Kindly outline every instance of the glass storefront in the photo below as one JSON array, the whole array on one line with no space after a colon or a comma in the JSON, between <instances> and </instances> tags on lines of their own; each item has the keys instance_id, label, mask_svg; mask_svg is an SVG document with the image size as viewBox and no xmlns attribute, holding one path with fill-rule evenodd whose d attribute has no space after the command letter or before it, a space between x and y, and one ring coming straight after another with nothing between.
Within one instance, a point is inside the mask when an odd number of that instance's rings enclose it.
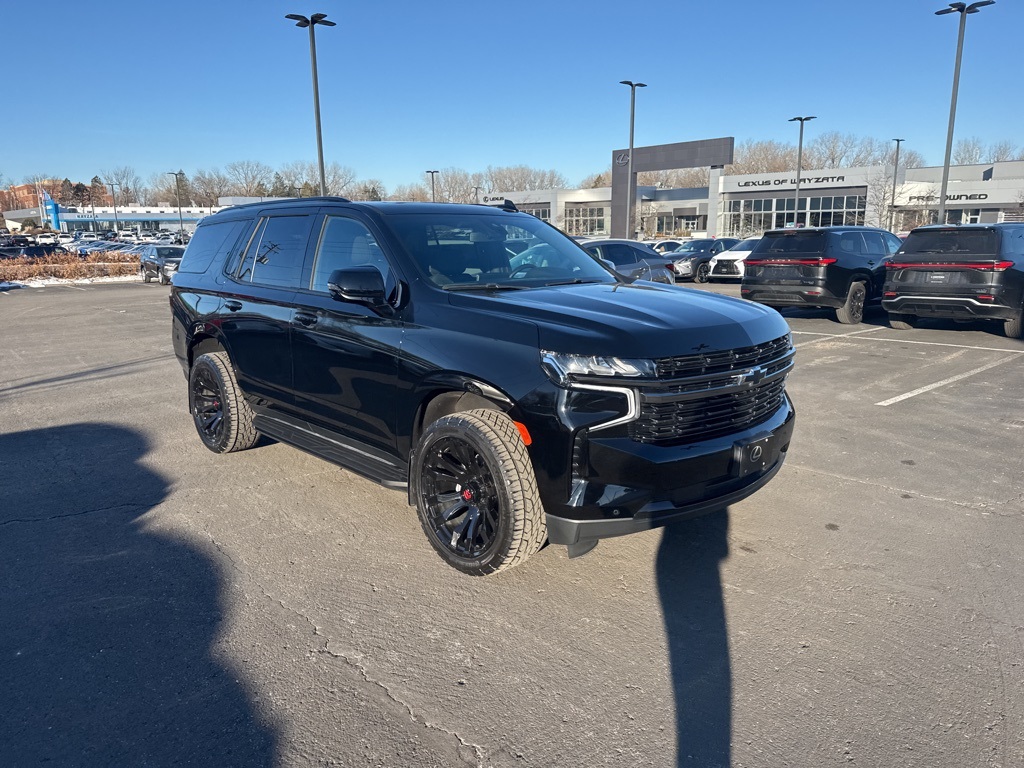
<instances>
[{"instance_id":1,"label":"glass storefront","mask_svg":"<svg viewBox=\"0 0 1024 768\"><path fill-rule=\"evenodd\" d=\"M866 205L866 196L862 194L834 196L805 196L801 193L799 213L795 209L794 196L739 199L730 199L725 202L723 218L723 236L744 237L771 229L777 229L793 226L795 213L797 226L863 225L865 221Z\"/></svg>"},{"instance_id":2,"label":"glass storefront","mask_svg":"<svg viewBox=\"0 0 1024 768\"><path fill-rule=\"evenodd\" d=\"M591 207L584 205L566 205L563 230L568 234L573 236L606 234L606 209L602 207Z\"/></svg>"}]
</instances>

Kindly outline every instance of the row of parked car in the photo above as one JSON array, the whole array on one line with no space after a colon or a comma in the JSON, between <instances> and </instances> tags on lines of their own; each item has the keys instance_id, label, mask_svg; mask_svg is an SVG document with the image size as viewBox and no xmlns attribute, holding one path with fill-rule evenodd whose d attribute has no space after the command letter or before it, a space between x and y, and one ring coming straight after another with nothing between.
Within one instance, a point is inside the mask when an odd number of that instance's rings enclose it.
<instances>
[{"instance_id":1,"label":"row of parked car","mask_svg":"<svg viewBox=\"0 0 1024 768\"><path fill-rule=\"evenodd\" d=\"M676 276L702 282L718 279L740 279L742 297L778 309L790 307L830 308L840 323L860 324L867 306L881 304L893 328L904 330L914 327L920 318L997 321L1009 338L1024 338L1024 224L932 225L913 230L904 240L883 229L861 226L784 229L766 232L762 237L738 241L727 238L686 241L669 251L662 243L662 257L672 258Z\"/></svg>"}]
</instances>

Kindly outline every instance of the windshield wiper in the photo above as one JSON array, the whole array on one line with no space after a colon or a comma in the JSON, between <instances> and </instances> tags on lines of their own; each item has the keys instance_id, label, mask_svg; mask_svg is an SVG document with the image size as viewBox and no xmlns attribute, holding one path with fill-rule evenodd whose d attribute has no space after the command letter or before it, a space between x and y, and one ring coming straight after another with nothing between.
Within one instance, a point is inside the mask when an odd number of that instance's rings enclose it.
<instances>
[{"instance_id":1,"label":"windshield wiper","mask_svg":"<svg viewBox=\"0 0 1024 768\"><path fill-rule=\"evenodd\" d=\"M501 290L521 290L528 289L532 286L494 283L453 283L442 287L446 291L478 291Z\"/></svg>"},{"instance_id":2,"label":"windshield wiper","mask_svg":"<svg viewBox=\"0 0 1024 768\"><path fill-rule=\"evenodd\" d=\"M603 280L594 278L588 279L572 278L563 280L548 282L544 284L547 287L564 285L585 284L590 284L604 282Z\"/></svg>"}]
</instances>

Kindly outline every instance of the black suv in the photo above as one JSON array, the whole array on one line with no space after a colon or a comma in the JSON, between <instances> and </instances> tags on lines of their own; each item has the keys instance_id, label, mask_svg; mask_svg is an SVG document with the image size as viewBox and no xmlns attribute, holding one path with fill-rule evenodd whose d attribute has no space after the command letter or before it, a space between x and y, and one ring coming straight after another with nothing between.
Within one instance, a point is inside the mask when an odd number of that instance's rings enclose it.
<instances>
[{"instance_id":1,"label":"black suv","mask_svg":"<svg viewBox=\"0 0 1024 768\"><path fill-rule=\"evenodd\" d=\"M1005 335L1011 338L1024 338L1022 319L1024 312L1024 224L988 224L984 225L933 225L914 229L888 265L882 304L893 328L904 330L913 327L918 317L947 318L960 320L987 319L1002 322Z\"/></svg>"},{"instance_id":2,"label":"black suv","mask_svg":"<svg viewBox=\"0 0 1024 768\"><path fill-rule=\"evenodd\" d=\"M884 280L886 260L902 245L900 239L886 230L860 226L786 229L767 231L746 259L741 288L741 297L777 308L797 307L834 308L839 323L856 324L862 321L865 304L879 301Z\"/></svg>"},{"instance_id":3,"label":"black suv","mask_svg":"<svg viewBox=\"0 0 1024 768\"><path fill-rule=\"evenodd\" d=\"M156 276L160 284L168 284L171 278L179 265L185 249L180 246L156 245L147 245L142 250L140 256L140 275L144 282L148 282Z\"/></svg>"},{"instance_id":4,"label":"black suv","mask_svg":"<svg viewBox=\"0 0 1024 768\"><path fill-rule=\"evenodd\" d=\"M776 312L728 297L625 279L596 260L560 231L512 206L349 202L340 198L310 198L231 207L202 220L172 280L171 296L173 346L188 379L189 405L199 437L218 454L252 447L262 432L394 488L406 489L431 544L449 564L471 575L485 575L519 563L548 542L569 546L570 557L586 553L602 538L635 532L718 509L746 497L769 481L784 462L794 424L794 411L784 389L794 354L787 325ZM515 242L550 246L543 263L518 263Z\"/></svg>"}]
</instances>

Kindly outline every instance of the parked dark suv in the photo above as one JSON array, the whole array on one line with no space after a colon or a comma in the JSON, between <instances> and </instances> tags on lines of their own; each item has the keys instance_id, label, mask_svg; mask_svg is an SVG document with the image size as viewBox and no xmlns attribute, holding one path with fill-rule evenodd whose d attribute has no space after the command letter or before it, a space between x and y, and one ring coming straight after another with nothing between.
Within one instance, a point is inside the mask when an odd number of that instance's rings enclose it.
<instances>
[{"instance_id":1,"label":"parked dark suv","mask_svg":"<svg viewBox=\"0 0 1024 768\"><path fill-rule=\"evenodd\" d=\"M1005 335L1011 338L1024 338L1021 319L1024 312L1024 224L988 224L984 225L934 225L914 229L888 265L882 304L893 328L906 329L913 327L919 317L994 320L1002 323Z\"/></svg>"},{"instance_id":2,"label":"parked dark suv","mask_svg":"<svg viewBox=\"0 0 1024 768\"><path fill-rule=\"evenodd\" d=\"M160 284L168 284L171 278L179 265L185 249L180 246L150 244L145 246L140 253L140 275L144 282L149 282L153 277L157 278Z\"/></svg>"},{"instance_id":3,"label":"parked dark suv","mask_svg":"<svg viewBox=\"0 0 1024 768\"><path fill-rule=\"evenodd\" d=\"M778 308L797 307L834 308L839 323L856 324L861 322L866 304L880 300L885 274L885 262L901 245L900 239L886 230L860 226L831 227L772 230L765 234L746 259L741 288L741 297Z\"/></svg>"},{"instance_id":4,"label":"parked dark suv","mask_svg":"<svg viewBox=\"0 0 1024 768\"><path fill-rule=\"evenodd\" d=\"M787 325L776 312L724 296L624 279L593 258L562 232L510 206L349 202L340 198L308 198L232 207L202 220L171 283L172 344L188 379L189 405L199 436L210 451L224 453L252 447L262 432L394 488L406 489L429 541L447 562L467 574L484 575L518 564L547 542L568 545L570 557L587 553L600 538L635 532L720 508L753 494L780 469L790 443L795 414L784 388L794 355ZM524 239L551 248L543 263L518 263L510 243Z\"/></svg>"}]
</instances>

